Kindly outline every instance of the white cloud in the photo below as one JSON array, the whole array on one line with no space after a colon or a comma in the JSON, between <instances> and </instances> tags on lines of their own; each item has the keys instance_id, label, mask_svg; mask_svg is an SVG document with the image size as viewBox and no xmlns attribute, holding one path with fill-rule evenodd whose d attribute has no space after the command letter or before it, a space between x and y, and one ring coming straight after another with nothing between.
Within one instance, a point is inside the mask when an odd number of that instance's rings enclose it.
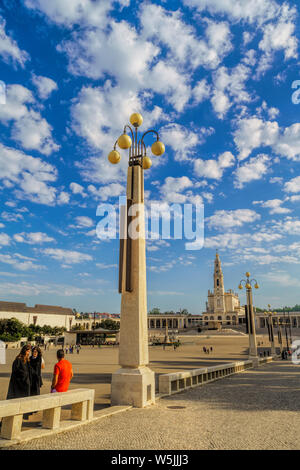
<instances>
[{"instance_id":1,"label":"white cloud","mask_svg":"<svg viewBox=\"0 0 300 470\"><path fill-rule=\"evenodd\" d=\"M187 194L182 194L182 192L189 188L193 187L193 183L187 176L183 176L178 178L168 177L166 178L164 183L160 189L165 201L175 203L183 203L187 202L188 198Z\"/></svg>"},{"instance_id":2,"label":"white cloud","mask_svg":"<svg viewBox=\"0 0 300 470\"><path fill-rule=\"evenodd\" d=\"M12 120L12 138L18 141L26 149L34 149L46 155L58 150L59 146L53 141L51 133L52 132L52 128L49 124L40 114L40 113L31 108L28 108L27 105L34 105L35 101L31 92L21 85L7 85L6 102L5 106L0 106L0 121L6 124Z\"/></svg>"},{"instance_id":3,"label":"white cloud","mask_svg":"<svg viewBox=\"0 0 300 470\"><path fill-rule=\"evenodd\" d=\"M212 14L219 14L228 15L231 20L238 21L244 21L251 24L256 23L261 25L277 16L278 12L278 3L272 0L263 0L265 1L257 0L184 0L184 4L190 7L195 7L199 11L207 10Z\"/></svg>"},{"instance_id":4,"label":"white cloud","mask_svg":"<svg viewBox=\"0 0 300 470\"><path fill-rule=\"evenodd\" d=\"M47 284L45 283L41 284L34 282L19 281L18 283L2 282L0 284L0 292L2 296L9 294L20 296L37 296L41 294L51 294L57 296L74 297L72 296L92 295L99 294L99 289L84 288L75 286L71 286L62 284Z\"/></svg>"},{"instance_id":5,"label":"white cloud","mask_svg":"<svg viewBox=\"0 0 300 470\"><path fill-rule=\"evenodd\" d=\"M116 140L122 132L124 125L128 120L130 115L134 112L138 112L143 108L141 100L136 94L130 91L124 95L122 89L118 87L113 87L109 81L101 88L83 87L74 102L71 111L73 121L72 126L76 133L85 139L90 147L98 152L85 160L76 163L84 180L100 183L115 182L126 178L128 163L128 153L123 150L121 161L118 165L112 165L107 158L108 153L111 151ZM142 113L144 118L143 127L152 127L159 118L161 114L161 108L155 107L150 111ZM107 121L107 116L111 117Z\"/></svg>"},{"instance_id":6,"label":"white cloud","mask_svg":"<svg viewBox=\"0 0 300 470\"><path fill-rule=\"evenodd\" d=\"M13 237L16 242L23 243L32 244L30 245L38 244L55 241L53 238L42 232L30 232L28 233L22 232L17 234L16 235L15 233Z\"/></svg>"},{"instance_id":7,"label":"white cloud","mask_svg":"<svg viewBox=\"0 0 300 470\"><path fill-rule=\"evenodd\" d=\"M101 186L97 190L95 186L91 185L88 186L88 191L92 194L95 199L99 199L105 201L112 197L116 197L122 195L120 194L125 194L125 186L118 183L112 183L105 186Z\"/></svg>"},{"instance_id":8,"label":"white cloud","mask_svg":"<svg viewBox=\"0 0 300 470\"><path fill-rule=\"evenodd\" d=\"M140 16L142 27L142 36L147 39L151 39L167 47L169 52L167 59L176 65L176 63L183 67L185 65L194 69L200 66L210 69L218 66L223 59L232 49L230 31L227 23L208 21L203 38L197 37L196 32L191 26L183 21L180 10L172 11L167 11L160 6L152 4L144 4L142 8Z\"/></svg>"},{"instance_id":9,"label":"white cloud","mask_svg":"<svg viewBox=\"0 0 300 470\"><path fill-rule=\"evenodd\" d=\"M300 123L296 123L287 128L280 128L276 121L264 121L256 117L238 120L237 129L234 134L234 140L240 152L239 157L240 160L247 158L254 149L267 146L271 147L273 151L281 156L285 157L294 161L300 161Z\"/></svg>"},{"instance_id":10,"label":"white cloud","mask_svg":"<svg viewBox=\"0 0 300 470\"><path fill-rule=\"evenodd\" d=\"M223 66L218 69L213 75L213 91L211 101L213 107L219 118L224 118L227 112L233 104L247 103L251 101L251 97L246 89L245 82L251 77L251 69L243 64L238 64L235 68L229 69Z\"/></svg>"},{"instance_id":11,"label":"white cloud","mask_svg":"<svg viewBox=\"0 0 300 470\"><path fill-rule=\"evenodd\" d=\"M15 67L18 65L24 68L26 63L30 58L28 53L24 50L20 50L16 41L6 34L5 29L6 23L4 19L0 16L0 55L3 61L7 63L12 62Z\"/></svg>"},{"instance_id":12,"label":"white cloud","mask_svg":"<svg viewBox=\"0 0 300 470\"><path fill-rule=\"evenodd\" d=\"M205 237L205 248L213 248L232 249L239 248L245 246L249 244L251 238L249 234L227 233L222 234L211 237Z\"/></svg>"},{"instance_id":13,"label":"white cloud","mask_svg":"<svg viewBox=\"0 0 300 470\"><path fill-rule=\"evenodd\" d=\"M239 120L237 124L237 129L234 134L234 140L237 147L240 152L239 159L242 160L249 156L253 149L263 146L270 146L274 145L278 137L279 127L277 122L265 122L255 117L247 119L249 118Z\"/></svg>"},{"instance_id":14,"label":"white cloud","mask_svg":"<svg viewBox=\"0 0 300 470\"><path fill-rule=\"evenodd\" d=\"M57 204L59 205L68 204L70 199L70 196L67 192L63 191L62 191L58 194L57 199Z\"/></svg>"},{"instance_id":15,"label":"white cloud","mask_svg":"<svg viewBox=\"0 0 300 470\"><path fill-rule=\"evenodd\" d=\"M57 178L57 172L56 168L49 164L44 162L39 158L34 158L19 151L0 144L0 178L9 183L9 187L16 186L16 197L28 199L32 201L50 205L55 203L56 199L56 188L48 185L48 182L54 182Z\"/></svg>"},{"instance_id":16,"label":"white cloud","mask_svg":"<svg viewBox=\"0 0 300 470\"><path fill-rule=\"evenodd\" d=\"M90 218L86 216L77 216L75 219L75 220L77 224L76 226L81 228L86 227L92 227L95 225L94 221Z\"/></svg>"},{"instance_id":17,"label":"white cloud","mask_svg":"<svg viewBox=\"0 0 300 470\"><path fill-rule=\"evenodd\" d=\"M269 156L264 154L261 154L256 157L251 158L250 160L243 165L240 166L235 170L234 175L235 175L234 186L238 188L241 188L247 183L261 179L269 170L270 162L271 160Z\"/></svg>"},{"instance_id":18,"label":"white cloud","mask_svg":"<svg viewBox=\"0 0 300 470\"><path fill-rule=\"evenodd\" d=\"M43 100L45 100L50 96L53 91L58 89L56 82L48 77L40 76L33 74L32 76L32 80L33 84L37 87L39 97Z\"/></svg>"},{"instance_id":19,"label":"white cloud","mask_svg":"<svg viewBox=\"0 0 300 470\"><path fill-rule=\"evenodd\" d=\"M87 195L84 191L84 187L77 183L73 182L71 182L69 187L73 194L79 194L83 197L85 198Z\"/></svg>"},{"instance_id":20,"label":"white cloud","mask_svg":"<svg viewBox=\"0 0 300 470\"><path fill-rule=\"evenodd\" d=\"M206 160L198 159L194 160L194 169L197 176L207 178L215 179L219 180L222 178L224 170L234 165L235 159L231 152L225 152L219 156L217 160Z\"/></svg>"},{"instance_id":21,"label":"white cloud","mask_svg":"<svg viewBox=\"0 0 300 470\"><path fill-rule=\"evenodd\" d=\"M24 0L26 7L42 13L48 17L52 22L69 27L75 24L87 26L96 26L101 25L106 26L107 16L112 7L113 2L110 0L51 0L50 2L47 0ZM118 4L125 6L128 4L128 0L119 0Z\"/></svg>"},{"instance_id":22,"label":"white cloud","mask_svg":"<svg viewBox=\"0 0 300 470\"><path fill-rule=\"evenodd\" d=\"M171 123L164 126L160 129L160 133L161 139L166 146L166 150L169 146L174 150L175 154L175 160L180 162L181 161L188 160L195 154L197 146L198 146L205 142L205 138L210 135L213 134L214 130L213 128L209 128L189 129L186 127L176 123ZM187 141L188 143L188 150L187 147Z\"/></svg>"},{"instance_id":23,"label":"white cloud","mask_svg":"<svg viewBox=\"0 0 300 470\"><path fill-rule=\"evenodd\" d=\"M247 223L251 223L257 221L262 217L259 214L252 210L248 209L238 209L236 210L228 210L230 211L220 210L216 211L214 214L206 219L207 225L210 228L215 228L221 230L229 228L239 227Z\"/></svg>"},{"instance_id":24,"label":"white cloud","mask_svg":"<svg viewBox=\"0 0 300 470\"><path fill-rule=\"evenodd\" d=\"M6 246L10 245L10 240L11 242L10 236L4 233L0 233L0 246ZM3 223L2 225L1 223L2 228L4 227Z\"/></svg>"},{"instance_id":25,"label":"white cloud","mask_svg":"<svg viewBox=\"0 0 300 470\"><path fill-rule=\"evenodd\" d=\"M17 253L11 255L5 254L0 254L0 262L8 264L21 271L34 270L44 269L44 267L40 265L34 263L35 260L32 259L24 256Z\"/></svg>"},{"instance_id":26,"label":"white cloud","mask_svg":"<svg viewBox=\"0 0 300 470\"><path fill-rule=\"evenodd\" d=\"M130 82L134 88L145 80L149 65L157 54L158 50L150 41L146 41L141 39L134 28L124 21L118 22L111 20L109 34L99 28L85 29L72 33L71 40L66 40L57 47L58 51L66 53L69 61L69 70L72 74L79 75L83 75L95 79L104 78L105 72L117 78L119 84L126 85L130 90Z\"/></svg>"},{"instance_id":27,"label":"white cloud","mask_svg":"<svg viewBox=\"0 0 300 470\"><path fill-rule=\"evenodd\" d=\"M282 203L286 202L279 199L271 199L273 200L261 201L253 201L253 204L257 204L264 208L270 209L270 214L279 214L290 213L291 211L290 209L282 207Z\"/></svg>"},{"instance_id":28,"label":"white cloud","mask_svg":"<svg viewBox=\"0 0 300 470\"><path fill-rule=\"evenodd\" d=\"M66 264L66 265L75 264L81 263L86 261L90 261L93 259L90 255L76 251L48 248L50 249L46 249L42 250L43 253L51 257L56 260L60 261Z\"/></svg>"},{"instance_id":29,"label":"white cloud","mask_svg":"<svg viewBox=\"0 0 300 470\"><path fill-rule=\"evenodd\" d=\"M46 120L37 112L33 110L29 110L25 116L16 121L12 130L12 138L21 143L24 148L38 150L41 154L49 155L61 148L52 140L52 128Z\"/></svg>"}]
</instances>

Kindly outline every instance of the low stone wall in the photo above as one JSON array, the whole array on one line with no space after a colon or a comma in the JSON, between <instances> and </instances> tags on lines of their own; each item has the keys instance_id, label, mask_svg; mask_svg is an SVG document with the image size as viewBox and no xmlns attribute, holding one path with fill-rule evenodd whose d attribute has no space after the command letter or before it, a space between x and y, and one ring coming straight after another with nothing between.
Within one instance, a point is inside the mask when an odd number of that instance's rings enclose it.
<instances>
[{"instance_id":1,"label":"low stone wall","mask_svg":"<svg viewBox=\"0 0 300 470\"><path fill-rule=\"evenodd\" d=\"M43 417L42 428L52 431L58 430L62 424L60 419L62 406L71 405L71 419L62 423L65 431L74 421L85 422L91 421L93 417L94 397L95 390L91 389L77 389L66 392L60 392L14 399L0 401L0 418L2 418L0 448L4 440L13 440L18 441L22 440L23 434L28 435L29 431L22 431L22 422L24 414L39 411L43 411ZM41 434L41 430L32 430L33 436Z\"/></svg>"},{"instance_id":2,"label":"low stone wall","mask_svg":"<svg viewBox=\"0 0 300 470\"><path fill-rule=\"evenodd\" d=\"M166 395L171 395L182 391L186 389L214 381L248 369L264 363L270 362L274 359L271 356L263 358L259 358L258 360L250 360L242 361L204 368L196 369L188 371L165 374L159 375L159 394Z\"/></svg>"}]
</instances>

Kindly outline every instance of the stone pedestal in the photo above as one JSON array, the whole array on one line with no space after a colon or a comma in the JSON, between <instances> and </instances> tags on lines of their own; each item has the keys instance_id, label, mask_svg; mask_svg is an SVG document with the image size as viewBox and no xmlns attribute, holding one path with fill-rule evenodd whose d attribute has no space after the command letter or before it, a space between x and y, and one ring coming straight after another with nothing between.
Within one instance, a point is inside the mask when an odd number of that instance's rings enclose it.
<instances>
[{"instance_id":1,"label":"stone pedestal","mask_svg":"<svg viewBox=\"0 0 300 470\"><path fill-rule=\"evenodd\" d=\"M146 271L145 236L144 203L144 179L143 170L139 164L128 167L127 188L127 206L128 216L125 221L127 237L121 244L120 254L119 289L122 295L121 304L119 363L121 368L112 375L111 392L111 405L130 405L141 407L155 403L155 379L154 374L149 368L147 309ZM135 228L134 233L129 228Z\"/></svg>"},{"instance_id":2,"label":"stone pedestal","mask_svg":"<svg viewBox=\"0 0 300 470\"><path fill-rule=\"evenodd\" d=\"M155 377L154 372L144 365L143 367L131 369L122 368L112 375L111 402L112 405L131 405L137 407L144 407L155 403Z\"/></svg>"}]
</instances>

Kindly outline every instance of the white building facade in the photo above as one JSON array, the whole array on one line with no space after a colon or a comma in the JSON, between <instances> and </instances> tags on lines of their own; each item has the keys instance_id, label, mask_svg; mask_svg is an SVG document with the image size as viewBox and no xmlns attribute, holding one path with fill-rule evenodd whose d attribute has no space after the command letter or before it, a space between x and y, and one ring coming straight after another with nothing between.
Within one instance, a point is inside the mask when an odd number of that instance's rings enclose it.
<instances>
[{"instance_id":1,"label":"white building facade","mask_svg":"<svg viewBox=\"0 0 300 470\"><path fill-rule=\"evenodd\" d=\"M206 312L203 312L203 323L205 324L210 321L220 322L223 325L238 325L240 321L245 315L244 307L241 307L238 295L232 290L225 291L224 285L224 281L220 258L217 252L214 263L214 272L213 276L214 282L214 288L213 292L209 290L208 293L208 300L206 304Z\"/></svg>"},{"instance_id":2,"label":"white building facade","mask_svg":"<svg viewBox=\"0 0 300 470\"><path fill-rule=\"evenodd\" d=\"M24 303L0 301L0 319L8 319L15 318L28 326L32 324L40 326L48 325L52 327L64 327L69 331L75 323L75 316L71 308L66 308L58 306L51 306L38 304L33 307L29 307Z\"/></svg>"}]
</instances>

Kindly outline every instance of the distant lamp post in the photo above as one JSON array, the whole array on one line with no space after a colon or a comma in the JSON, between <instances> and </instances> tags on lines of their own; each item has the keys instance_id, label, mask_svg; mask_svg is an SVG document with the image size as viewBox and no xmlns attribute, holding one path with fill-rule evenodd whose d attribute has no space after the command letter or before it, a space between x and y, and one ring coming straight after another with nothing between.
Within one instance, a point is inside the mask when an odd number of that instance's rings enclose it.
<instances>
[{"instance_id":1,"label":"distant lamp post","mask_svg":"<svg viewBox=\"0 0 300 470\"><path fill-rule=\"evenodd\" d=\"M265 310L264 315L266 316L266 320L267 324L269 338L271 345L271 355L274 356L276 355L275 345L274 338L273 319L273 312L271 312L270 305L268 305L269 309L267 313Z\"/></svg>"},{"instance_id":2,"label":"distant lamp post","mask_svg":"<svg viewBox=\"0 0 300 470\"><path fill-rule=\"evenodd\" d=\"M146 270L145 237L144 202L144 170L148 170L152 164L151 158L146 154L146 146L144 140L147 135L154 134L156 139L151 148L153 154L157 156L162 155L166 148L160 140L156 130L148 130L139 139L138 128L143 122L142 115L135 113L130 116L130 122L133 127L125 125L123 133L116 141L113 149L107 157L112 164L119 164L121 156L117 149L117 145L122 149L129 149L129 157L127 179L127 206L121 210L119 266L119 292L122 296L121 301L121 312L119 358L120 369L112 374L111 393L111 405L132 405L138 407L143 407L155 402L155 378L154 373L149 367L147 311ZM137 234L130 233L135 225ZM138 215L133 211L137 209Z\"/></svg>"},{"instance_id":3,"label":"distant lamp post","mask_svg":"<svg viewBox=\"0 0 300 470\"><path fill-rule=\"evenodd\" d=\"M252 290L252 283L255 283L253 288L257 289L260 287L255 279L250 279L250 273L246 271L246 280L242 279L238 287L240 290L243 289L243 284L245 284L246 291L247 305L245 305L246 324L249 335L249 358L258 358L257 351L256 333L253 307Z\"/></svg>"},{"instance_id":4,"label":"distant lamp post","mask_svg":"<svg viewBox=\"0 0 300 470\"><path fill-rule=\"evenodd\" d=\"M287 328L287 322L285 314L285 309L287 309L287 307L283 307L283 318L284 316L283 321L284 319L283 323L285 328L286 344L287 351L289 351L289 344Z\"/></svg>"},{"instance_id":5,"label":"distant lamp post","mask_svg":"<svg viewBox=\"0 0 300 470\"><path fill-rule=\"evenodd\" d=\"M282 343L282 321L279 317L278 320L278 341L280 349L280 354L282 355L283 348ZM275 311L274 313L276 313Z\"/></svg>"}]
</instances>

